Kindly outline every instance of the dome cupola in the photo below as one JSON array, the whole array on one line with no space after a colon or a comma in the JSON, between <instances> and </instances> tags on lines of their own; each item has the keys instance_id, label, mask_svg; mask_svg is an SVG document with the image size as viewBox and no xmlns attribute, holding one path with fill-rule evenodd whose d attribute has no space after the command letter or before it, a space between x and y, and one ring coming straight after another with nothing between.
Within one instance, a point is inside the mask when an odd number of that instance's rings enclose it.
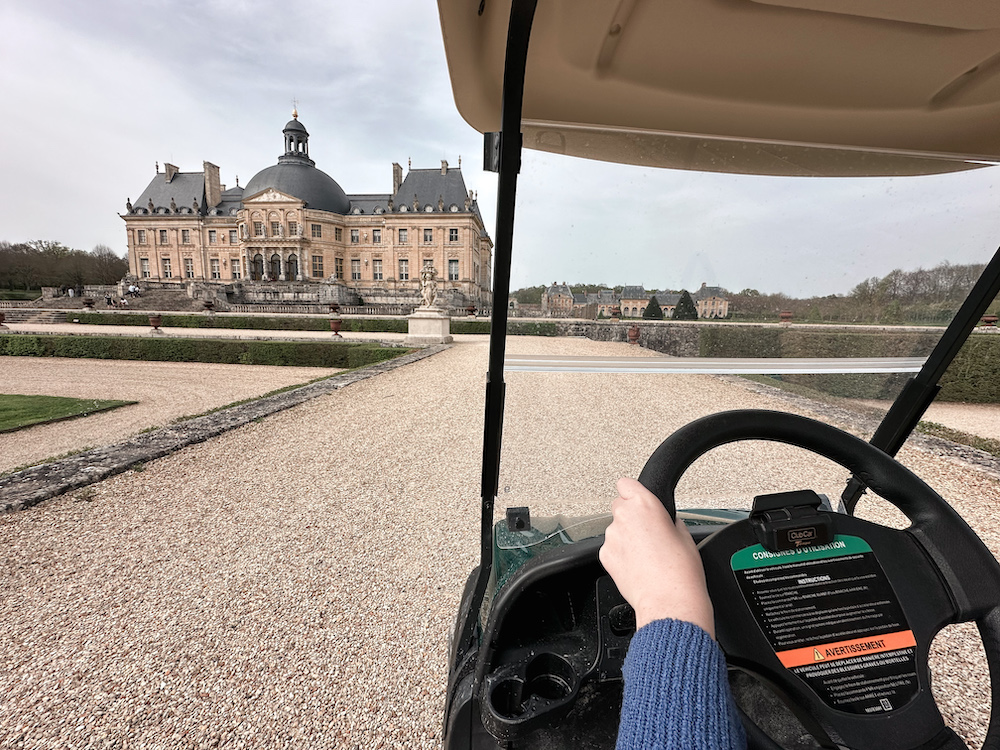
<instances>
[{"instance_id":1,"label":"dome cupola","mask_svg":"<svg viewBox=\"0 0 1000 750\"><path fill-rule=\"evenodd\" d=\"M313 167L315 163L309 158L308 149L308 141L309 135L305 127L298 120L297 109L293 109L293 118L284 127L283 132L285 143L285 154L279 158L279 163L293 162L306 163Z\"/></svg>"},{"instance_id":2,"label":"dome cupola","mask_svg":"<svg viewBox=\"0 0 1000 750\"><path fill-rule=\"evenodd\" d=\"M293 119L286 124L283 130L285 145L285 154L278 159L278 163L259 172L247 183L243 194L248 198L270 188L304 201L307 208L345 215L350 212L350 201L339 184L324 172L315 167L315 163L308 155L308 131L298 120L297 110L293 110Z\"/></svg>"}]
</instances>

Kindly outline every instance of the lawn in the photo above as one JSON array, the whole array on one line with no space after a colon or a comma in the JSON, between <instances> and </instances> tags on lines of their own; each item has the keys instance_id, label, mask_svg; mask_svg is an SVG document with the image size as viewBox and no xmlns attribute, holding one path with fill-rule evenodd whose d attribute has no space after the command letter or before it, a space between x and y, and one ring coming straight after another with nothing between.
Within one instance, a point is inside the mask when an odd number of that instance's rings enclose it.
<instances>
[{"instance_id":1,"label":"lawn","mask_svg":"<svg viewBox=\"0 0 1000 750\"><path fill-rule=\"evenodd\" d=\"M131 401L84 399L35 395L10 395L0 394L0 433L13 431L27 426L79 417L136 403Z\"/></svg>"}]
</instances>

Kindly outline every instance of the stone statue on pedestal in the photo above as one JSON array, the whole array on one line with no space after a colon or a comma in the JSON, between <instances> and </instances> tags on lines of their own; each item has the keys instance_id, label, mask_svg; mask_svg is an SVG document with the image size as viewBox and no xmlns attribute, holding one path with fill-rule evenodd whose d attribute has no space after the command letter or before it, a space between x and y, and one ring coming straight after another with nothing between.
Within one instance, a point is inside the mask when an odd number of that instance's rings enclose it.
<instances>
[{"instance_id":1,"label":"stone statue on pedestal","mask_svg":"<svg viewBox=\"0 0 1000 750\"><path fill-rule=\"evenodd\" d=\"M436 271L433 267L428 266L421 269L420 275L421 283L421 292L424 303L423 307L428 308L434 308L437 294Z\"/></svg>"}]
</instances>

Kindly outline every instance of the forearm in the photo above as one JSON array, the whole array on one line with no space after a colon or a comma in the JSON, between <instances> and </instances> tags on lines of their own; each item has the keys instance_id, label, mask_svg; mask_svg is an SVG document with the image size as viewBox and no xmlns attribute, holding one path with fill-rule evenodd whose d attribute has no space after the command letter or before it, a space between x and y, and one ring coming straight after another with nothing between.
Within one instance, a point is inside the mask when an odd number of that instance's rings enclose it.
<instances>
[{"instance_id":1,"label":"forearm","mask_svg":"<svg viewBox=\"0 0 1000 750\"><path fill-rule=\"evenodd\" d=\"M676 620L657 620L639 629L632 640L623 669L625 685L617 749L622 750L744 750L747 742L730 693L724 656L715 641L702 629L688 622Z\"/></svg>"}]
</instances>

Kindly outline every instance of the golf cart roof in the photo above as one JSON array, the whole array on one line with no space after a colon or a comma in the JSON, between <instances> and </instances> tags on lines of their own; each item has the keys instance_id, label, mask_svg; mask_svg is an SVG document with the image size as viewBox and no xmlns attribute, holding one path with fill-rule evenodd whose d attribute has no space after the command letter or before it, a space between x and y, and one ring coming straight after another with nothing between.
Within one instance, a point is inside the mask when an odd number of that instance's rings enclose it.
<instances>
[{"instance_id":1,"label":"golf cart roof","mask_svg":"<svg viewBox=\"0 0 1000 750\"><path fill-rule=\"evenodd\" d=\"M842 176L931 174L969 169L1000 162L1000 5L992 0L673 0L664 3L629 0L547 0L539 3L532 24L523 99L522 130L526 148L623 163L705 171L769 175ZM480 132L500 131L503 77L511 0L439 0L441 23L456 105L465 119Z\"/></svg>"}]
</instances>

